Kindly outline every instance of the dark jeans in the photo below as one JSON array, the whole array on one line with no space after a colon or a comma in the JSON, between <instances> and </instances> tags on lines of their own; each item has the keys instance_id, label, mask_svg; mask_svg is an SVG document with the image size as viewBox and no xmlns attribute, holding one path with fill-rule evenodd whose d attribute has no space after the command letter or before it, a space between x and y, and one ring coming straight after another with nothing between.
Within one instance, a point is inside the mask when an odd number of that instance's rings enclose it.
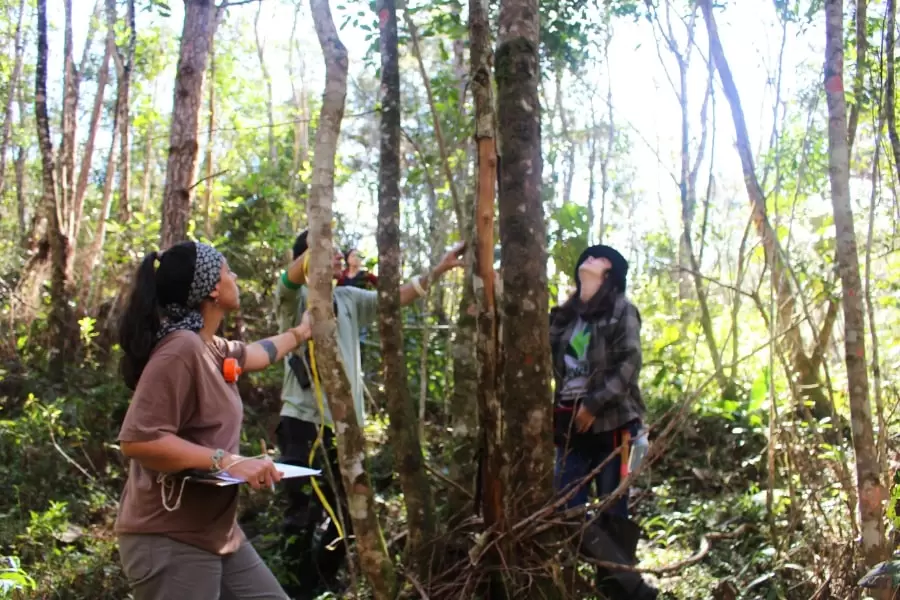
<instances>
[{"instance_id":1,"label":"dark jeans","mask_svg":"<svg viewBox=\"0 0 900 600\"><path fill-rule=\"evenodd\" d=\"M615 432L596 433L596 446L592 452L557 447L554 484L558 494L568 493L576 483L582 480L602 463L616 448L617 437ZM602 498L614 492L620 483L620 473L622 456L618 455L608 462L593 479L583 484L573 496L566 503L564 508L569 509L588 503L590 488L594 486L598 498ZM606 509L605 513L628 518L628 493L624 493ZM634 439L640 427L639 422L635 421L624 427Z\"/></svg>"},{"instance_id":2,"label":"dark jeans","mask_svg":"<svg viewBox=\"0 0 900 600\"><path fill-rule=\"evenodd\" d=\"M582 551L598 560L632 566L636 563L635 553L640 528L628 519L628 494L625 490L587 530L582 540ZM558 494L566 494L604 461L621 444L621 434L606 432L597 435L590 445L580 444L578 451L557 447L554 488ZM597 585L604 597L614 600L654 600L657 596L657 591L645 583L639 573L623 570L608 570L597 566ZM564 505L565 510L588 503L590 487L595 486L597 497L602 498L614 492L621 481L621 470L622 458L621 454L611 459L592 479L584 483ZM640 428L639 421L633 421L619 431L627 430L633 440Z\"/></svg>"},{"instance_id":3,"label":"dark jeans","mask_svg":"<svg viewBox=\"0 0 900 600\"><path fill-rule=\"evenodd\" d=\"M310 592L321 584L332 585L346 556L346 540L332 544L337 536L337 529L322 505L308 478L285 479L282 485L288 498L288 506L284 515L282 529L286 541L288 558L296 567L300 587ZM317 449L312 464L308 463L309 455L318 434L318 425L290 417L282 417L277 430L277 437L281 455L280 461L292 465L321 469L323 474L316 479L330 507L340 519L343 515L343 526L345 537L352 534L339 467L333 431L326 426L321 445ZM323 457L327 461L337 485L337 494L331 487ZM334 544L334 550L329 550L327 546ZM317 535L317 528L325 530ZM339 514L338 499L341 504Z\"/></svg>"}]
</instances>

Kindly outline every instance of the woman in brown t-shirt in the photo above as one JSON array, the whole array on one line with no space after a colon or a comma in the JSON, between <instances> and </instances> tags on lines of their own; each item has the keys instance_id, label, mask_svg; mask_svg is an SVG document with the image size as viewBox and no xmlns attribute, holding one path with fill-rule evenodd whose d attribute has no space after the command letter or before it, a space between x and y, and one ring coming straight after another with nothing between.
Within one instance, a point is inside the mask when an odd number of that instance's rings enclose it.
<instances>
[{"instance_id":1,"label":"woman in brown t-shirt","mask_svg":"<svg viewBox=\"0 0 900 600\"><path fill-rule=\"evenodd\" d=\"M135 600L190 599L194 600L288 598L237 526L238 486L218 487L184 480L174 475L186 470L223 471L245 480L255 489L268 488L282 477L269 459L238 456L243 406L235 383L227 381L223 373L225 358L234 358L244 372L264 369L310 338L308 316L296 329L249 345L215 336L225 314L239 307L239 289L223 255L209 245L185 241L160 254L147 255L137 271L130 298L120 325L120 343L124 353L120 370L134 394L118 437L123 453L131 459L128 479L122 495L116 527L125 574L133 585Z\"/></svg>"}]
</instances>

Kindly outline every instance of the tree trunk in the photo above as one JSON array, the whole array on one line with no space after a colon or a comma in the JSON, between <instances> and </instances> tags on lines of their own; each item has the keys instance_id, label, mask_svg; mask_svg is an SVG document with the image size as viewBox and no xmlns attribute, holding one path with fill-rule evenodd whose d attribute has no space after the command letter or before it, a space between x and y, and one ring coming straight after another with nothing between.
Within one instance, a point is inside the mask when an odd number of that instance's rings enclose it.
<instances>
[{"instance_id":1,"label":"tree trunk","mask_svg":"<svg viewBox=\"0 0 900 600\"><path fill-rule=\"evenodd\" d=\"M75 186L75 163L74 159L76 140L78 94L80 82L80 74L76 68L74 57L72 25L72 0L64 0L65 16L64 45L64 90L61 129L62 139L59 154L60 193L58 199L60 224L66 237L71 238L74 220L70 212L73 206ZM72 272L67 250L66 278Z\"/></svg>"},{"instance_id":2,"label":"tree trunk","mask_svg":"<svg viewBox=\"0 0 900 600\"><path fill-rule=\"evenodd\" d=\"M161 246L163 250L186 239L190 210L192 181L195 175L199 150L199 115L202 102L203 79L206 71L210 47L217 20L217 9L213 0L185 0L185 16L175 81L170 131L169 151L164 191L161 236Z\"/></svg>"},{"instance_id":3,"label":"tree trunk","mask_svg":"<svg viewBox=\"0 0 900 600\"><path fill-rule=\"evenodd\" d=\"M301 107L301 91L303 87L303 78L300 76L300 87L298 88L294 62L295 58L295 44L302 3L296 2L288 45L288 71L291 88L293 131L292 159L290 175L290 193L296 194L298 187L299 170L301 163L301 121L306 117ZM302 54L298 52L299 58L303 61Z\"/></svg>"},{"instance_id":4,"label":"tree trunk","mask_svg":"<svg viewBox=\"0 0 900 600\"><path fill-rule=\"evenodd\" d=\"M149 201L152 191L155 167L154 138L156 130L156 119L151 119L147 126L145 134L144 159L144 164L142 176L141 213L145 212L148 207ZM151 104L155 107L158 88L158 78L154 83L153 92L151 98Z\"/></svg>"},{"instance_id":5,"label":"tree trunk","mask_svg":"<svg viewBox=\"0 0 900 600\"><path fill-rule=\"evenodd\" d=\"M467 255L464 278L452 347L452 391L449 401L449 409L452 439L449 454L449 475L458 486L450 488L447 502L451 525L459 523L471 514L473 507L476 474L475 465L476 435L478 424L479 397L480 393L478 364L476 360L478 308L474 291L474 254L471 250ZM466 229L470 248L474 248L472 226L468 225ZM469 206L475 205L469 201Z\"/></svg>"},{"instance_id":6,"label":"tree trunk","mask_svg":"<svg viewBox=\"0 0 900 600\"><path fill-rule=\"evenodd\" d=\"M853 437L856 460L857 481L863 555L869 569L886 558L882 503L889 498L880 477L874 439L867 373L862 295L857 244L849 188L849 161L846 102L843 85L843 0L826 0L826 48L824 81L829 115L828 137L829 147L829 171L836 235L837 260L843 289L842 303L845 326L844 341Z\"/></svg>"},{"instance_id":7,"label":"tree trunk","mask_svg":"<svg viewBox=\"0 0 900 600\"><path fill-rule=\"evenodd\" d=\"M448 530L481 508L474 505L477 472L475 468L478 424L479 370L477 362L477 325L478 307L474 290L475 255L478 250L474 231L476 198L468 184L462 199L464 223L459 224L469 249L465 258L466 262L454 333L451 343L452 371L452 390L447 402L451 431L451 442L448 450L450 478L457 484L448 490L447 502L449 519ZM459 82L459 97L463 103L471 81L463 40L456 40L453 47L454 51L455 74ZM459 148L465 151L466 159L458 164L455 178L460 181L468 181L470 165L475 164L477 178L478 168L475 159L478 141L473 145L463 138L458 141ZM488 29L470 29L470 43L474 57L490 57L490 40L484 37ZM490 83L490 62L477 81L472 78L471 87L476 108L484 109L482 80ZM490 176L490 209L493 216L493 188L496 177L496 160ZM474 17L483 19L481 0L470 0L470 4L475 4ZM493 105L489 95L486 103L492 138ZM473 9L469 8L470 22L473 17Z\"/></svg>"},{"instance_id":8,"label":"tree trunk","mask_svg":"<svg viewBox=\"0 0 900 600\"><path fill-rule=\"evenodd\" d=\"M538 57L539 17L537 0L503 0L500 7L498 44L495 55L499 121L498 134L502 157L500 165L499 208L503 291L502 297L504 365L502 371L505 436L504 443L505 454L510 459L507 498L508 517L512 519L532 514L552 497L552 422L550 394L546 229L541 195L542 171Z\"/></svg>"},{"instance_id":9,"label":"tree trunk","mask_svg":"<svg viewBox=\"0 0 900 600\"><path fill-rule=\"evenodd\" d=\"M502 442L503 412L498 393L499 328L496 306L494 259L495 186L497 181L497 158L495 136L495 119L492 75L490 24L486 0L469 0L469 8L471 84L475 116L475 129L474 136L477 148L477 181L475 219L475 240L473 289L477 304L478 324L477 357L481 368L478 384L478 411L482 430L480 487L482 494L482 511L486 527L504 526L504 484L506 476Z\"/></svg>"},{"instance_id":10,"label":"tree trunk","mask_svg":"<svg viewBox=\"0 0 900 600\"><path fill-rule=\"evenodd\" d=\"M8 93L2 127L2 138L0 138L0 194L5 190L5 179L7 160L7 154L12 126L13 113L12 109L15 96L21 84L20 80L24 56L24 46L22 28L25 10L25 0L20 0L14 41L15 47L15 54L13 70L8 83ZM24 231L24 214L20 219L20 231Z\"/></svg>"},{"instance_id":11,"label":"tree trunk","mask_svg":"<svg viewBox=\"0 0 900 600\"><path fill-rule=\"evenodd\" d=\"M889 135L896 174L900 180L900 135L897 130L895 108L895 89L896 85L895 62L895 48L896 40L894 35L886 35L885 49L886 59L885 92L886 104L885 108ZM886 11L886 22L885 31L892 32L896 31L896 0L887 0Z\"/></svg>"},{"instance_id":12,"label":"tree trunk","mask_svg":"<svg viewBox=\"0 0 900 600\"><path fill-rule=\"evenodd\" d=\"M310 0L311 13L325 62L325 88L316 136L313 171L309 200L310 262L309 309L312 317L317 363L322 366L320 371L336 430L339 461L362 569L366 575L378 600L392 599L395 587L395 574L377 518L372 488L364 466L365 456L365 442L352 399L349 382L337 348L336 327L332 304L333 257L332 230L335 161L338 141L346 100L348 64L347 52L338 35L327 0Z\"/></svg>"},{"instance_id":13,"label":"tree trunk","mask_svg":"<svg viewBox=\"0 0 900 600\"><path fill-rule=\"evenodd\" d=\"M432 117L435 135L441 157L442 167L447 181L459 227L461 227L465 219L458 189L454 182L447 146L442 131L440 116L437 110L429 76L426 72L419 45L417 29L408 11L404 12L404 14L408 30L409 30L414 54L417 60Z\"/></svg>"},{"instance_id":14,"label":"tree trunk","mask_svg":"<svg viewBox=\"0 0 900 600\"><path fill-rule=\"evenodd\" d=\"M793 322L794 309L796 302L788 277L789 267L786 263L776 233L768 219L765 198L755 171L754 161L740 99L728 62L724 54L710 0L698 0L706 22L710 45L710 53L719 73L723 88L731 109L737 139L736 143L756 229L762 241L766 263L772 265L773 283L776 289L778 329L785 334L781 344L784 352L789 358L787 376L800 399L813 401L813 414L817 419L831 418L833 414L831 403L823 391L817 369L811 369L812 364L805 350L800 330ZM803 413L802 406L797 409Z\"/></svg>"},{"instance_id":15,"label":"tree trunk","mask_svg":"<svg viewBox=\"0 0 900 600\"><path fill-rule=\"evenodd\" d=\"M46 0L38 0L38 40L35 88L35 111L42 166L43 204L49 221L48 236L50 244L52 265L51 282L51 302L49 326L51 336L50 365L51 376L58 381L63 381L65 364L67 359L68 293L67 265L68 261L68 240L62 226L56 190L54 156L50 132L47 102L47 63L48 53ZM66 5L70 17L71 1L67 0Z\"/></svg>"},{"instance_id":16,"label":"tree trunk","mask_svg":"<svg viewBox=\"0 0 900 600\"><path fill-rule=\"evenodd\" d=\"M612 88L612 80L607 67L608 78L607 103L608 116L607 131L607 148L601 159L601 197L600 218L597 242L602 244L605 236L606 222L606 214L608 193L611 186L608 168L615 148L615 129ZM604 61L609 64L609 48L612 38L611 25L604 47Z\"/></svg>"},{"instance_id":17,"label":"tree trunk","mask_svg":"<svg viewBox=\"0 0 900 600\"><path fill-rule=\"evenodd\" d=\"M670 40L670 48L676 59L679 71L679 101L681 108L681 176L680 187L682 231L679 247L678 261L681 268L679 275L679 297L683 301L691 299L691 288L692 280L696 280L696 268L692 246L692 228L696 205L696 196L691 193L690 140L688 89L687 81L691 48L693 44L695 11L693 11L688 30L688 38L683 57L674 44L674 40ZM721 362L714 351L713 360L717 374L721 376ZM684 310L683 317L687 317L688 313ZM715 340L711 338L713 345Z\"/></svg>"},{"instance_id":18,"label":"tree trunk","mask_svg":"<svg viewBox=\"0 0 900 600\"><path fill-rule=\"evenodd\" d=\"M208 116L207 139L205 155L205 184L203 207L205 233L208 239L212 239L213 230L211 214L213 195L213 157L215 122L215 93L216 83L215 79L216 69L215 43L212 39L210 46L210 75L207 83L208 91Z\"/></svg>"},{"instance_id":19,"label":"tree trunk","mask_svg":"<svg viewBox=\"0 0 900 600\"><path fill-rule=\"evenodd\" d=\"M26 183L26 165L28 149L24 141L18 145L15 163L16 194L19 229L19 236L22 243L23 247L27 246L28 227L27 224L27 204L25 191ZM20 82L17 93L18 99L20 127L23 131L27 126L26 115L26 106L24 98L24 82Z\"/></svg>"},{"instance_id":20,"label":"tree trunk","mask_svg":"<svg viewBox=\"0 0 900 600\"><path fill-rule=\"evenodd\" d=\"M97 80L97 90L92 111L88 134L83 153L75 191L73 214L74 214L73 233L76 248L79 237L83 215L84 199L91 170L95 143L103 107L106 86L108 82L109 66L112 54L115 50L115 24L116 20L115 5L115 0L107 0L106 4L107 16L107 34L103 58Z\"/></svg>"},{"instance_id":21,"label":"tree trunk","mask_svg":"<svg viewBox=\"0 0 900 600\"><path fill-rule=\"evenodd\" d=\"M100 216L95 225L95 232L90 247L81 262L82 300L85 303L89 302L94 288L92 274L102 254L107 224L111 211L113 196L113 186L115 179L115 161L117 137L119 132L118 121L122 113L118 105L122 98L118 91L113 109L113 124L112 124L110 145L107 157L101 205Z\"/></svg>"},{"instance_id":22,"label":"tree trunk","mask_svg":"<svg viewBox=\"0 0 900 600\"><path fill-rule=\"evenodd\" d=\"M134 0L128 0L126 16L129 32L129 38L124 58L117 50L120 66L119 100L117 101L120 113L118 118L120 130L119 185L119 207L118 211L120 222L127 222L130 218L131 213L130 198L131 174L130 113L130 93L131 81L136 45L136 33Z\"/></svg>"},{"instance_id":23,"label":"tree trunk","mask_svg":"<svg viewBox=\"0 0 900 600\"><path fill-rule=\"evenodd\" d=\"M261 41L259 35L259 22L261 15L264 2L260 1L258 7L254 22L254 32L256 44L257 54L262 74L266 85L267 95L268 141L269 159L270 165L274 168L277 162L277 152L275 140L274 123L273 93L271 77L267 68L264 56L265 45Z\"/></svg>"},{"instance_id":24,"label":"tree trunk","mask_svg":"<svg viewBox=\"0 0 900 600\"><path fill-rule=\"evenodd\" d=\"M424 547L434 536L434 516L432 496L424 465L415 408L410 395L405 358L399 293L401 274L400 245L400 138L401 126L400 103L400 83L396 8L394 0L380 0L376 5L380 29L381 77L381 141L379 171L379 205L377 238L379 262L378 294L379 324L383 362L385 395L390 422L390 434L396 466L407 509L408 534L406 549L408 560L417 567L420 576L427 576L429 564L428 553L421 554Z\"/></svg>"},{"instance_id":25,"label":"tree trunk","mask_svg":"<svg viewBox=\"0 0 900 600\"><path fill-rule=\"evenodd\" d=\"M852 154L853 147L865 91L864 87L866 64L866 55L868 47L867 28L867 0L856 0L856 69L854 74L853 103L850 112L847 137L848 141L848 157Z\"/></svg>"}]
</instances>

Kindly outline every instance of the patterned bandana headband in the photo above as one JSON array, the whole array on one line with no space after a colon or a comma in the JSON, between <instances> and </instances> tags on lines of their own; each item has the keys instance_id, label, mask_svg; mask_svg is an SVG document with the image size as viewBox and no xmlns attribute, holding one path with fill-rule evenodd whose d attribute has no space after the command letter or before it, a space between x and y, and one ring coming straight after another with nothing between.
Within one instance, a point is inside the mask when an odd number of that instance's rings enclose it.
<instances>
[{"instance_id":1,"label":"patterned bandana headband","mask_svg":"<svg viewBox=\"0 0 900 600\"><path fill-rule=\"evenodd\" d=\"M221 268L225 257L217 250L211 246L198 242L194 242L196 250L196 259L193 277L186 304L170 304L162 307L162 322L156 337L157 342L170 333L180 330L199 331L203 328L204 323L203 318L199 310L200 303L210 295L220 280Z\"/></svg>"}]
</instances>

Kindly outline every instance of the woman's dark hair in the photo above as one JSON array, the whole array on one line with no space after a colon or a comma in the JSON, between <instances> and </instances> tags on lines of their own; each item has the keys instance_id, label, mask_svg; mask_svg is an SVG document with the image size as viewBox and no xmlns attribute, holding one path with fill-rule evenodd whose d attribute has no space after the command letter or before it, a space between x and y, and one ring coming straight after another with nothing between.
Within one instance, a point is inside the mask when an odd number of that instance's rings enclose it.
<instances>
[{"instance_id":1,"label":"woman's dark hair","mask_svg":"<svg viewBox=\"0 0 900 600\"><path fill-rule=\"evenodd\" d=\"M196 245L192 242L183 242L172 247L163 253L152 252L144 257L134 277L129 298L119 324L119 341L123 354L120 364L120 370L127 386L134 391L156 343L156 335L160 325L160 309L168 305L186 303L193 279L196 261Z\"/></svg>"},{"instance_id":2,"label":"woman's dark hair","mask_svg":"<svg viewBox=\"0 0 900 600\"><path fill-rule=\"evenodd\" d=\"M613 278L607 277L600 287L587 303L582 302L578 293L574 293L560 306L554 312L556 318L562 319L564 324L579 317L589 320L595 319L611 313L614 309L617 296L622 292Z\"/></svg>"},{"instance_id":3,"label":"woman's dark hair","mask_svg":"<svg viewBox=\"0 0 900 600\"><path fill-rule=\"evenodd\" d=\"M357 248L353 247L347 249L344 253L344 260L348 267L349 267L349 258L351 254L355 251L357 251Z\"/></svg>"},{"instance_id":4,"label":"woman's dark hair","mask_svg":"<svg viewBox=\"0 0 900 600\"><path fill-rule=\"evenodd\" d=\"M308 230L303 230L296 238L292 249L293 253L293 259L295 260L305 252L308 248Z\"/></svg>"}]
</instances>

